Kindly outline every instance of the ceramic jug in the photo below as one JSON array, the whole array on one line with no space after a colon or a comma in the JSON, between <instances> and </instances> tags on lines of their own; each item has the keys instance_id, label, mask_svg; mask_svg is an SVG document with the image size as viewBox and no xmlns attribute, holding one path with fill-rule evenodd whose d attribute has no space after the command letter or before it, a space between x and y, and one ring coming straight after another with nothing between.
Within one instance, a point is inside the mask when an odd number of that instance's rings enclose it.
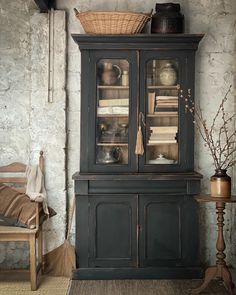
<instances>
[{"instance_id":1,"label":"ceramic jug","mask_svg":"<svg viewBox=\"0 0 236 295\"><path fill-rule=\"evenodd\" d=\"M111 63L109 62L105 62L103 67L102 78L102 83L105 85L113 85L117 84L121 76L121 70L119 66Z\"/></svg>"}]
</instances>

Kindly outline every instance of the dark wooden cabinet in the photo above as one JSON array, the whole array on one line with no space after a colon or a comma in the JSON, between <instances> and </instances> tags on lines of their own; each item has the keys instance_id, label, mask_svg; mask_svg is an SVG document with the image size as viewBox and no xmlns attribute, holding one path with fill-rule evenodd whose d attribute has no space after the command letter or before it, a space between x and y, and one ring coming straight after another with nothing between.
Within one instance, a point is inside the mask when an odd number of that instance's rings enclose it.
<instances>
[{"instance_id":1,"label":"dark wooden cabinet","mask_svg":"<svg viewBox=\"0 0 236 295\"><path fill-rule=\"evenodd\" d=\"M80 172L74 173L76 202L76 236L77 268L74 274L74 279L159 278L196 278L201 276L198 253L198 221L197 206L193 197L199 193L201 176L194 171L194 130L191 115L185 110L185 97L194 98L194 75L195 53L202 35L143 35L124 36L71 35L81 50L81 149ZM139 126L143 138L144 154L135 154L137 134Z\"/></svg>"}]
</instances>

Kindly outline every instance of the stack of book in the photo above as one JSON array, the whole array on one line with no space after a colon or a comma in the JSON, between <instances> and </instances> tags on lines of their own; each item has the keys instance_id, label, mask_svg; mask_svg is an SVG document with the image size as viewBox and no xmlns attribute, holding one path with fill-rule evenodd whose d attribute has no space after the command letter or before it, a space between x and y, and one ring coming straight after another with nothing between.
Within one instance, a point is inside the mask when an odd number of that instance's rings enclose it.
<instances>
[{"instance_id":1,"label":"stack of book","mask_svg":"<svg viewBox=\"0 0 236 295\"><path fill-rule=\"evenodd\" d=\"M106 114L128 114L129 112L129 99L127 98L122 98L120 99L100 99L97 111L97 114L101 114L99 115Z\"/></svg>"},{"instance_id":2,"label":"stack of book","mask_svg":"<svg viewBox=\"0 0 236 295\"><path fill-rule=\"evenodd\" d=\"M177 109L178 107L178 97L176 96L156 96L155 101L155 112L157 112L161 109Z\"/></svg>"},{"instance_id":3,"label":"stack of book","mask_svg":"<svg viewBox=\"0 0 236 295\"><path fill-rule=\"evenodd\" d=\"M154 144L171 143L176 143L176 135L178 128L177 126L151 126L150 129L151 132L148 144Z\"/></svg>"},{"instance_id":4,"label":"stack of book","mask_svg":"<svg viewBox=\"0 0 236 295\"><path fill-rule=\"evenodd\" d=\"M118 106L128 106L129 104L129 99L127 98L121 98L119 99L100 99L99 102L99 107Z\"/></svg>"},{"instance_id":5,"label":"stack of book","mask_svg":"<svg viewBox=\"0 0 236 295\"><path fill-rule=\"evenodd\" d=\"M118 114L124 115L128 115L129 113L129 107L122 107L114 106L110 106L108 107L98 107L97 110L97 114L100 115L108 115L115 114L120 115Z\"/></svg>"}]
</instances>

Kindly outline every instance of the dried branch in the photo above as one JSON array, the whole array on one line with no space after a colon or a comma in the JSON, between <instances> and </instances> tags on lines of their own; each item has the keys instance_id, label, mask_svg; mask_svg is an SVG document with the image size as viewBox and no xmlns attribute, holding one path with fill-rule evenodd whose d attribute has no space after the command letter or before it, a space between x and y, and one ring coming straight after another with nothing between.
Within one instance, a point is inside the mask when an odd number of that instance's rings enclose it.
<instances>
[{"instance_id":1,"label":"dried branch","mask_svg":"<svg viewBox=\"0 0 236 295\"><path fill-rule=\"evenodd\" d=\"M185 98L185 104L186 108L192 116L195 125L200 135L204 141L210 152L216 169L227 169L232 166L236 164L236 159L235 161L234 155L236 152L236 139L235 141L236 134L236 130L230 131L229 128L229 122L232 122L235 117L236 117L236 113L230 116L226 113L225 108L225 104L228 99L228 95L230 92L232 86L231 84L222 100L213 119L211 124L208 126L207 122L203 115L202 109L200 105L195 106L194 102L190 95L188 95L188 98ZM220 120L223 122L218 130L218 135L216 135L216 124Z\"/></svg>"}]
</instances>

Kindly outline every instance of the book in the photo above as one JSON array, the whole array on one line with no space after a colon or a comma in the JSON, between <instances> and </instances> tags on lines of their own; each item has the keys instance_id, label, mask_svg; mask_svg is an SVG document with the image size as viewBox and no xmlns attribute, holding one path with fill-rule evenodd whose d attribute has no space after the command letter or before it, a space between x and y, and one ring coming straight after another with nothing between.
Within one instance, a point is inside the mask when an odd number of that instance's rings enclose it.
<instances>
[{"instance_id":1,"label":"book","mask_svg":"<svg viewBox=\"0 0 236 295\"><path fill-rule=\"evenodd\" d=\"M166 103L164 104L157 104L156 110L160 109L161 108L177 108L178 106L178 104L170 103Z\"/></svg>"},{"instance_id":2,"label":"book","mask_svg":"<svg viewBox=\"0 0 236 295\"><path fill-rule=\"evenodd\" d=\"M97 109L97 113L98 115L107 114L128 114L129 112L129 107L122 107L114 106L110 106L108 107L98 107Z\"/></svg>"},{"instance_id":3,"label":"book","mask_svg":"<svg viewBox=\"0 0 236 295\"><path fill-rule=\"evenodd\" d=\"M178 127L179 126L150 126L150 131L151 129L152 133L177 133Z\"/></svg>"},{"instance_id":4,"label":"book","mask_svg":"<svg viewBox=\"0 0 236 295\"><path fill-rule=\"evenodd\" d=\"M129 99L127 98L123 98L121 99L100 99L99 102L99 107L114 106L128 106L129 104Z\"/></svg>"},{"instance_id":5,"label":"book","mask_svg":"<svg viewBox=\"0 0 236 295\"><path fill-rule=\"evenodd\" d=\"M176 133L167 133L165 134L151 134L150 139L151 140L160 140L158 139L163 140L170 140L175 139L176 135Z\"/></svg>"},{"instance_id":6,"label":"book","mask_svg":"<svg viewBox=\"0 0 236 295\"><path fill-rule=\"evenodd\" d=\"M174 140L149 140L148 144L162 144L167 143L165 144L170 143L176 143L176 140L172 139Z\"/></svg>"},{"instance_id":7,"label":"book","mask_svg":"<svg viewBox=\"0 0 236 295\"><path fill-rule=\"evenodd\" d=\"M169 113L171 112L175 112L177 114L178 107L171 107L167 106L169 107L162 107L155 110L154 114L158 114L161 113L163 114L165 112Z\"/></svg>"},{"instance_id":8,"label":"book","mask_svg":"<svg viewBox=\"0 0 236 295\"><path fill-rule=\"evenodd\" d=\"M149 114L153 114L155 110L154 108L155 104L155 92L149 92L148 95L148 112Z\"/></svg>"},{"instance_id":9,"label":"book","mask_svg":"<svg viewBox=\"0 0 236 295\"><path fill-rule=\"evenodd\" d=\"M178 100L178 96L156 96L156 100Z\"/></svg>"},{"instance_id":10,"label":"book","mask_svg":"<svg viewBox=\"0 0 236 295\"><path fill-rule=\"evenodd\" d=\"M173 97L173 99L171 99L167 97L163 98L165 99L160 98L159 99L157 95L156 97L155 104L155 111L158 111L158 109L163 108L177 108L178 106L178 99L177 99Z\"/></svg>"},{"instance_id":11,"label":"book","mask_svg":"<svg viewBox=\"0 0 236 295\"><path fill-rule=\"evenodd\" d=\"M174 104L172 103L170 104L157 104L156 108L155 109L156 113L158 110L159 109L164 108L168 108L166 109L171 108L177 108L178 106L178 104Z\"/></svg>"},{"instance_id":12,"label":"book","mask_svg":"<svg viewBox=\"0 0 236 295\"><path fill-rule=\"evenodd\" d=\"M178 116L178 112L176 111L165 111L162 110L154 112L154 115L157 115L169 117L174 116Z\"/></svg>"}]
</instances>

